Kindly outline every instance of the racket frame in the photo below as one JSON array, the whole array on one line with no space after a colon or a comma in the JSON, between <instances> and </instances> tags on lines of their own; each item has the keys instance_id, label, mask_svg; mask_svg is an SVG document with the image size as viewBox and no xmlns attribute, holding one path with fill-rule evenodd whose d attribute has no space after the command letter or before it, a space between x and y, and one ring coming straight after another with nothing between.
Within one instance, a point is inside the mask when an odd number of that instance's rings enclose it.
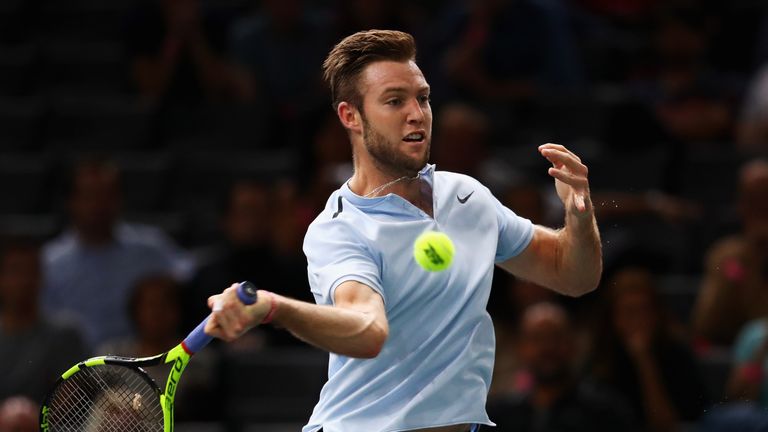
<instances>
[{"instance_id":1,"label":"racket frame","mask_svg":"<svg viewBox=\"0 0 768 432\"><path fill-rule=\"evenodd\" d=\"M48 416L49 410L48 406L52 397L55 393L60 384L86 368L110 365L129 368L149 384L158 396L163 414L164 432L172 432L174 428L174 404L176 392L180 378L191 358L191 354L186 351L183 346L181 343L167 352L155 356L142 358L133 358L117 356L103 356L93 357L78 363L62 374L57 380L52 391L47 394L41 408L40 415L40 432L49 432ZM163 392L158 385L143 368L165 364L172 363L170 371Z\"/></svg>"},{"instance_id":2,"label":"racket frame","mask_svg":"<svg viewBox=\"0 0 768 432\"><path fill-rule=\"evenodd\" d=\"M49 432L50 426L48 420L49 410L48 406L59 385L85 368L112 365L126 367L135 371L158 393L164 420L164 432L174 432L174 400L180 378L192 356L210 342L213 338L204 332L205 325L211 316L205 318L182 342L166 352L155 356L142 358L135 358L116 356L103 356L93 357L78 363L62 374L57 380L51 391L47 394L41 407L39 422L41 432ZM158 385L141 367L155 366L172 363L170 371L163 391L160 390ZM251 282L245 281L238 286L237 293L238 298L244 305L251 305L257 301L257 289Z\"/></svg>"}]
</instances>

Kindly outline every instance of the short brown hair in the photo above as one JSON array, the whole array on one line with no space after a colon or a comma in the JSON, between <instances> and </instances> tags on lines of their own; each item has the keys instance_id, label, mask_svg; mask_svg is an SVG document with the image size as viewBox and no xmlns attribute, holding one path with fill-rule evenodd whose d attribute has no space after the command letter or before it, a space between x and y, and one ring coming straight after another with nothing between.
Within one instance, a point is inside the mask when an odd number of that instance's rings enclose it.
<instances>
[{"instance_id":1,"label":"short brown hair","mask_svg":"<svg viewBox=\"0 0 768 432\"><path fill-rule=\"evenodd\" d=\"M362 97L358 87L359 75L366 66L374 62L385 60L401 62L415 60L416 52L416 46L413 37L409 34L404 32L391 30L369 30L355 33L343 39L333 48L323 63L323 76L330 89L334 110L343 100L358 108L362 108Z\"/></svg>"}]
</instances>

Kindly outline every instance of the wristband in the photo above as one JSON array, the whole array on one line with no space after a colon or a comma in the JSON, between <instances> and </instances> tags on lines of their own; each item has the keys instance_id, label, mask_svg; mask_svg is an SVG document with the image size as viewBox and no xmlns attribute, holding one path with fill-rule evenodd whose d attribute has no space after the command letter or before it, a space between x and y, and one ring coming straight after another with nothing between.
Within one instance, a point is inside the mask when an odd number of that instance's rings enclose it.
<instances>
[{"instance_id":1,"label":"wristband","mask_svg":"<svg viewBox=\"0 0 768 432\"><path fill-rule=\"evenodd\" d=\"M275 312L277 308L277 302L275 296L272 292L262 290L262 292L269 294L270 300L270 307L269 311L260 324L269 324L273 320Z\"/></svg>"}]
</instances>

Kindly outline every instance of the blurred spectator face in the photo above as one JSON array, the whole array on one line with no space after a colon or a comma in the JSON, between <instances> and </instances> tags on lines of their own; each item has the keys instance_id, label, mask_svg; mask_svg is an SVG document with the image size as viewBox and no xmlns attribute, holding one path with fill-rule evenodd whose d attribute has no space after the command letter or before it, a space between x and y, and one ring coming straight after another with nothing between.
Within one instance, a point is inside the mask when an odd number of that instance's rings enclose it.
<instances>
[{"instance_id":1,"label":"blurred spectator face","mask_svg":"<svg viewBox=\"0 0 768 432\"><path fill-rule=\"evenodd\" d=\"M36 404L27 398L21 397L12 397L5 400L0 406L0 432L38 432L38 408Z\"/></svg>"},{"instance_id":2,"label":"blurred spectator face","mask_svg":"<svg viewBox=\"0 0 768 432\"><path fill-rule=\"evenodd\" d=\"M563 383L570 379L572 368L572 359L575 353L575 347L573 337L565 311L560 307L550 303L540 303L527 309L522 319L519 342L519 353L522 364L530 370L539 385Z\"/></svg>"},{"instance_id":3,"label":"blurred spectator face","mask_svg":"<svg viewBox=\"0 0 768 432\"><path fill-rule=\"evenodd\" d=\"M486 147L489 131L489 121L482 113L470 107L458 104L445 106L440 112L436 133L439 139L434 149L436 163L440 169L474 175L480 170L481 166L487 155Z\"/></svg>"},{"instance_id":4,"label":"blurred spectator face","mask_svg":"<svg viewBox=\"0 0 768 432\"><path fill-rule=\"evenodd\" d=\"M648 271L641 269L624 269L616 273L611 281L611 288L613 292L613 322L617 333L621 336L628 338L641 333L650 335L654 333L658 326L658 313L654 298L654 287L651 275Z\"/></svg>"},{"instance_id":5,"label":"blurred spectator face","mask_svg":"<svg viewBox=\"0 0 768 432\"><path fill-rule=\"evenodd\" d=\"M173 279L163 276L158 276L145 279L137 284L132 306L137 332L141 339L151 341L162 341L176 337L180 320L180 311L177 285Z\"/></svg>"},{"instance_id":6,"label":"blurred spectator face","mask_svg":"<svg viewBox=\"0 0 768 432\"><path fill-rule=\"evenodd\" d=\"M741 215L745 234L747 238L761 246L768 246L768 162L762 161L755 161L745 166L741 171L739 191L739 208Z\"/></svg>"},{"instance_id":7,"label":"blurred spectator face","mask_svg":"<svg viewBox=\"0 0 768 432\"><path fill-rule=\"evenodd\" d=\"M11 247L5 252L0 260L0 302L6 307L15 307L24 310L32 310L37 302L37 295L40 284L40 260L37 248L29 246Z\"/></svg>"},{"instance_id":8,"label":"blurred spectator face","mask_svg":"<svg viewBox=\"0 0 768 432\"><path fill-rule=\"evenodd\" d=\"M267 234L270 227L269 221L270 207L268 190L262 184L242 182L235 185L231 191L229 207L225 220L226 233L231 244L238 246L250 246L263 244L267 239Z\"/></svg>"},{"instance_id":9,"label":"blurred spectator face","mask_svg":"<svg viewBox=\"0 0 768 432\"><path fill-rule=\"evenodd\" d=\"M119 217L120 207L119 175L116 167L107 164L97 163L86 163L76 168L73 184L72 195L70 199L70 210L72 221L76 229L87 239L107 239L111 237L113 227Z\"/></svg>"},{"instance_id":10,"label":"blurred spectator face","mask_svg":"<svg viewBox=\"0 0 768 432\"><path fill-rule=\"evenodd\" d=\"M673 64L688 63L700 59L705 52L706 42L704 35L699 31L693 27L679 20L671 19L662 24L657 34L656 41L657 48L662 59Z\"/></svg>"}]
</instances>

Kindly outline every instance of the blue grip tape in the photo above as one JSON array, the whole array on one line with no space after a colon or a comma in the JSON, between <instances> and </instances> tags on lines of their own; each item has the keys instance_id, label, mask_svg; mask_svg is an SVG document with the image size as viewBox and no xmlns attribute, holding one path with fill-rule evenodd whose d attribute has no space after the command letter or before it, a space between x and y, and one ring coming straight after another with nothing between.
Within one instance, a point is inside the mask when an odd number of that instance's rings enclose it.
<instances>
[{"instance_id":1,"label":"blue grip tape","mask_svg":"<svg viewBox=\"0 0 768 432\"><path fill-rule=\"evenodd\" d=\"M186 337L182 343L187 352L192 355L198 352L211 342L213 337L205 333L204 329L211 315L209 315ZM251 305L257 301L257 289L253 283L246 281L239 284L237 291L237 295L240 301L246 305Z\"/></svg>"}]
</instances>

